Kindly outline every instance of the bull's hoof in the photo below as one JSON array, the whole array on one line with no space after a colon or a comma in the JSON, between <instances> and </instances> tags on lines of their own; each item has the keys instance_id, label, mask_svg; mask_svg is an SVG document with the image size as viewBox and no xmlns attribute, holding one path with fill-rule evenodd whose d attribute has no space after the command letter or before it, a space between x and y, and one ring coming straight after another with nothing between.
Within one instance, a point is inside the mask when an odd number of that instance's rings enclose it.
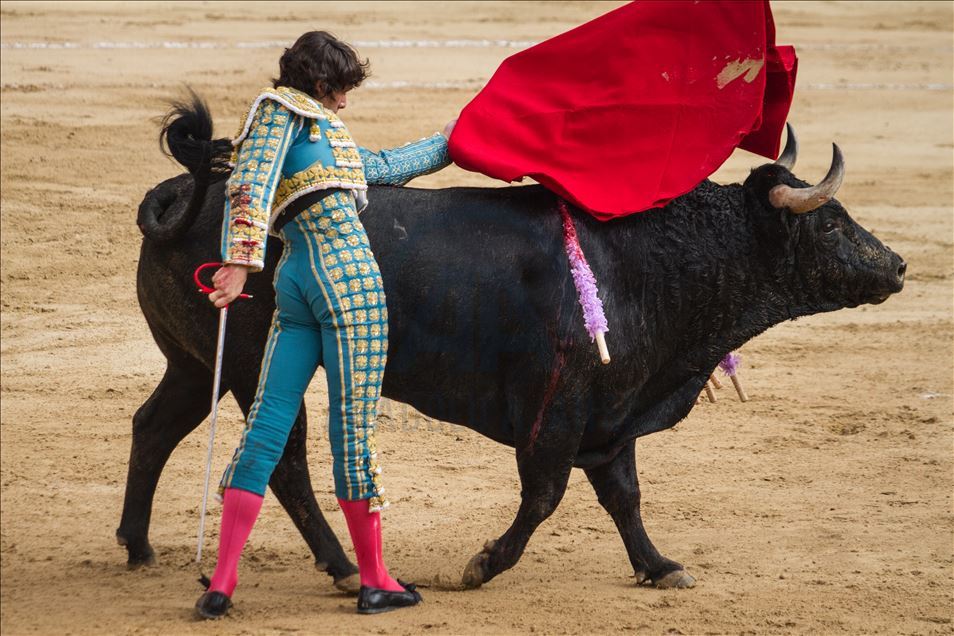
<instances>
[{"instance_id":1,"label":"bull's hoof","mask_svg":"<svg viewBox=\"0 0 954 636\"><path fill-rule=\"evenodd\" d=\"M465 568L462 578L462 586L466 589L475 589L480 587L484 581L484 574L489 557L486 553L482 552L474 556Z\"/></svg>"},{"instance_id":2,"label":"bull's hoof","mask_svg":"<svg viewBox=\"0 0 954 636\"><path fill-rule=\"evenodd\" d=\"M642 585L648 582L651 582L651 579L647 572L643 570L637 570L634 574L636 585Z\"/></svg>"},{"instance_id":3,"label":"bull's hoof","mask_svg":"<svg viewBox=\"0 0 954 636\"><path fill-rule=\"evenodd\" d=\"M138 570L144 568L151 567L156 565L156 559L154 554L150 554L143 556L133 556L131 552L127 560L127 569L131 571Z\"/></svg>"},{"instance_id":4,"label":"bull's hoof","mask_svg":"<svg viewBox=\"0 0 954 636\"><path fill-rule=\"evenodd\" d=\"M495 548L496 540L488 540L485 544L481 552L474 556L465 568L462 579L462 584L465 589L478 589L487 579L487 565L491 551Z\"/></svg>"},{"instance_id":5,"label":"bull's hoof","mask_svg":"<svg viewBox=\"0 0 954 636\"><path fill-rule=\"evenodd\" d=\"M695 579L683 569L670 572L658 579L653 579L654 586L659 589L682 589L695 587Z\"/></svg>"},{"instance_id":6,"label":"bull's hoof","mask_svg":"<svg viewBox=\"0 0 954 636\"><path fill-rule=\"evenodd\" d=\"M357 596L361 587L360 577L358 573L354 573L334 580L334 585L337 589L350 595Z\"/></svg>"},{"instance_id":7,"label":"bull's hoof","mask_svg":"<svg viewBox=\"0 0 954 636\"><path fill-rule=\"evenodd\" d=\"M127 569L134 570L155 565L156 561L155 553L148 542L131 542L117 531L116 535L117 543L127 549Z\"/></svg>"},{"instance_id":8,"label":"bull's hoof","mask_svg":"<svg viewBox=\"0 0 954 636\"><path fill-rule=\"evenodd\" d=\"M315 561L315 568L319 571L333 576L333 584L337 589L350 595L356 596L360 589L360 578L356 569L349 564L348 570L350 574L335 574L328 572L329 566L328 562L319 561Z\"/></svg>"}]
</instances>

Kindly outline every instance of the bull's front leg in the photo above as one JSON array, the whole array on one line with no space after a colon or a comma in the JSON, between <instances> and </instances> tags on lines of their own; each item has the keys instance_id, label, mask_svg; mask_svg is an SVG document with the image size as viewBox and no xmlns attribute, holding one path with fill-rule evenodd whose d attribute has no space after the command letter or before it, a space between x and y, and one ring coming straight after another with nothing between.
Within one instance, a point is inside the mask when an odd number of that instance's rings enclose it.
<instances>
[{"instance_id":1,"label":"bull's front leg","mask_svg":"<svg viewBox=\"0 0 954 636\"><path fill-rule=\"evenodd\" d=\"M532 424L526 427L527 434L516 445L518 470L521 482L521 502L513 524L499 539L487 541L482 551L473 557L465 569L461 583L467 588L476 588L516 564L536 528L553 513L562 499L579 445L584 427L578 410L567 408L558 398L553 405L544 404L536 420L531 417Z\"/></svg>"},{"instance_id":2,"label":"bull's front leg","mask_svg":"<svg viewBox=\"0 0 954 636\"><path fill-rule=\"evenodd\" d=\"M603 465L585 471L598 497L600 503L612 517L622 537L638 583L650 580L659 588L685 588L694 586L695 580L680 564L662 556L651 542L644 528L640 512L640 502L641 498L636 469L634 440L621 450L614 459Z\"/></svg>"}]
</instances>

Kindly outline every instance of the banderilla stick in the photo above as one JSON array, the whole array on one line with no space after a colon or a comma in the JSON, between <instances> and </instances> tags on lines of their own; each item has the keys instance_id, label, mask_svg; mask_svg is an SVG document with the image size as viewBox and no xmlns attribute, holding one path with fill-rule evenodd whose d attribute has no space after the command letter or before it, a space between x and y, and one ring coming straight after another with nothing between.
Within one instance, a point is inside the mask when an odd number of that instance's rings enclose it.
<instances>
[{"instance_id":1,"label":"banderilla stick","mask_svg":"<svg viewBox=\"0 0 954 636\"><path fill-rule=\"evenodd\" d=\"M600 357L602 364L607 364L611 361L605 339L604 332L601 331L596 333L595 337Z\"/></svg>"},{"instance_id":2,"label":"banderilla stick","mask_svg":"<svg viewBox=\"0 0 954 636\"><path fill-rule=\"evenodd\" d=\"M737 374L740 361L739 355L733 352L729 352L718 365L730 378L738 394L740 401L745 402L749 399L745 391L742 386Z\"/></svg>"},{"instance_id":3,"label":"banderilla stick","mask_svg":"<svg viewBox=\"0 0 954 636\"><path fill-rule=\"evenodd\" d=\"M740 382L737 372L729 376L736 390L739 397L740 401L745 402L749 399L745 391Z\"/></svg>"}]
</instances>

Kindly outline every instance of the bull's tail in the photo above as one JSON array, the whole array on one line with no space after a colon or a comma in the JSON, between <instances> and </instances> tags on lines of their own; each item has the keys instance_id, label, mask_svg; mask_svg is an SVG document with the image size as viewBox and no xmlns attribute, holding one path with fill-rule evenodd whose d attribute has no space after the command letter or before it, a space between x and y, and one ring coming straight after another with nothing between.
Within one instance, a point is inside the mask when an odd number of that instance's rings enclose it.
<instances>
[{"instance_id":1,"label":"bull's tail","mask_svg":"<svg viewBox=\"0 0 954 636\"><path fill-rule=\"evenodd\" d=\"M207 104L189 88L189 96L187 100L173 102L169 111L163 118L159 137L160 147L164 153L174 158L187 169L192 176L193 185L191 193L181 189L181 180L166 181L148 193L139 207L137 223L146 238L160 243L175 242L188 231L201 211L209 185L228 176L230 169L228 163L232 144L226 139L212 139L213 123Z\"/></svg>"}]
</instances>

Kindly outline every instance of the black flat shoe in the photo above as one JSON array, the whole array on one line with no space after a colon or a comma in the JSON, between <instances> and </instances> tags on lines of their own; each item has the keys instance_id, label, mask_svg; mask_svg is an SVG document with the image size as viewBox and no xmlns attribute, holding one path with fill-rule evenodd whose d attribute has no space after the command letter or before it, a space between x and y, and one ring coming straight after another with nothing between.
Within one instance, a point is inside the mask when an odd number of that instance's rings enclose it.
<instances>
[{"instance_id":1,"label":"black flat shoe","mask_svg":"<svg viewBox=\"0 0 954 636\"><path fill-rule=\"evenodd\" d=\"M360 588L357 604L357 613L362 614L373 614L385 612L404 607L415 606L423 600L414 583L408 584L398 581L406 591L391 591L364 586Z\"/></svg>"},{"instance_id":2,"label":"black flat shoe","mask_svg":"<svg viewBox=\"0 0 954 636\"><path fill-rule=\"evenodd\" d=\"M228 596L221 592L205 592L196 602L195 609L198 616L203 619L214 620L224 617L232 606L232 602Z\"/></svg>"}]
</instances>

